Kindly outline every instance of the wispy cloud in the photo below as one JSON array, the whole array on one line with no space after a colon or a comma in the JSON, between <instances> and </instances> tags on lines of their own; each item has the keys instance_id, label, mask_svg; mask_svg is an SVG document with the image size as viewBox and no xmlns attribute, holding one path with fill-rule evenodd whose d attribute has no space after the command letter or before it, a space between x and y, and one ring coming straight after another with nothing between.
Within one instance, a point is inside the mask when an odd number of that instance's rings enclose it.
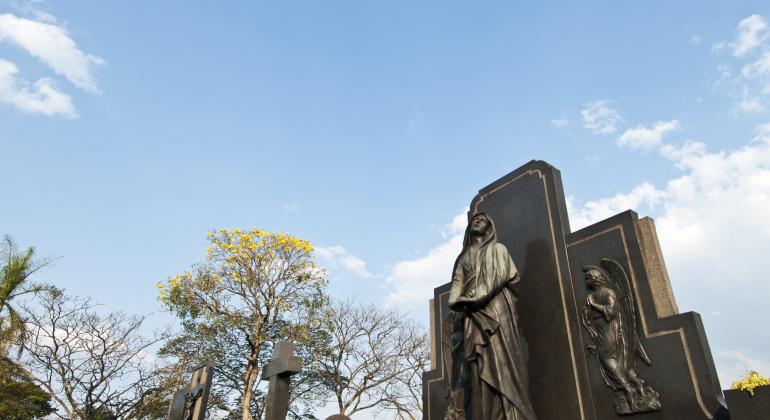
<instances>
[{"instance_id":1,"label":"wispy cloud","mask_svg":"<svg viewBox=\"0 0 770 420\"><path fill-rule=\"evenodd\" d=\"M609 134L615 132L620 124L623 120L619 113L609 105L611 101L604 99L593 102L587 103L581 111L582 120L585 128L597 133L604 134Z\"/></svg>"},{"instance_id":2,"label":"wispy cloud","mask_svg":"<svg viewBox=\"0 0 770 420\"><path fill-rule=\"evenodd\" d=\"M284 204L282 209L283 213L292 213L298 211L300 207L298 203L293 202L292 202Z\"/></svg>"},{"instance_id":3,"label":"wispy cloud","mask_svg":"<svg viewBox=\"0 0 770 420\"><path fill-rule=\"evenodd\" d=\"M770 96L770 30L766 21L762 16L754 14L738 22L736 39L729 41L725 41L714 44L712 50L718 53L724 50L729 50L733 53L729 56L732 61L720 64L719 68L720 76L713 86L718 89L723 91L733 98L735 111L747 113L759 113L767 110Z\"/></svg>"},{"instance_id":4,"label":"wispy cloud","mask_svg":"<svg viewBox=\"0 0 770 420\"><path fill-rule=\"evenodd\" d=\"M455 259L461 250L464 231L467 223L467 209L464 209L442 228L442 235L445 240L422 256L402 260L394 264L385 282L391 287L390 300L397 304L407 306L422 305L433 297L433 289L451 280L451 270Z\"/></svg>"},{"instance_id":5,"label":"wispy cloud","mask_svg":"<svg viewBox=\"0 0 770 420\"><path fill-rule=\"evenodd\" d=\"M323 265L331 269L341 268L349 272L362 278L367 278L373 275L367 270L365 261L351 254L348 250L340 245L327 247L315 247L316 253L321 260Z\"/></svg>"},{"instance_id":6,"label":"wispy cloud","mask_svg":"<svg viewBox=\"0 0 770 420\"><path fill-rule=\"evenodd\" d=\"M768 26L764 18L756 13L738 22L736 39L729 42L720 42L714 45L713 49L719 51L725 48L729 48L735 57L741 57L745 55L749 52L761 46L768 38Z\"/></svg>"},{"instance_id":7,"label":"wispy cloud","mask_svg":"<svg viewBox=\"0 0 770 420\"><path fill-rule=\"evenodd\" d=\"M649 211L657 206L665 196L665 192L658 190L654 185L645 182L635 187L628 193L619 193L613 196L589 201L579 207L575 206L574 198L568 198L567 201L570 218L570 225L576 230L630 209L637 210L645 209Z\"/></svg>"},{"instance_id":8,"label":"wispy cloud","mask_svg":"<svg viewBox=\"0 0 770 420\"><path fill-rule=\"evenodd\" d=\"M58 22L58 19L47 11L42 9L46 9L49 7L49 3L44 0L11 0L11 6L23 15L32 17L33 19L41 22L54 24Z\"/></svg>"},{"instance_id":9,"label":"wispy cloud","mask_svg":"<svg viewBox=\"0 0 770 420\"><path fill-rule=\"evenodd\" d=\"M98 81L94 74L95 67L105 63L101 58L84 53L70 37L65 28L54 24L41 22L19 17L7 13L0 15L0 40L12 43L22 48L52 68L57 74L62 75L79 88L91 93L99 93Z\"/></svg>"},{"instance_id":10,"label":"wispy cloud","mask_svg":"<svg viewBox=\"0 0 770 420\"><path fill-rule=\"evenodd\" d=\"M407 131L410 133L414 133L418 131L424 124L426 120L424 113L419 110L413 110L412 115L407 124Z\"/></svg>"},{"instance_id":11,"label":"wispy cloud","mask_svg":"<svg viewBox=\"0 0 770 420\"><path fill-rule=\"evenodd\" d=\"M55 82L48 78L41 78L31 86L25 81L18 78L18 69L15 64L6 60L0 59L0 102L11 105L24 112L37 113L50 116L59 115L68 118L76 118L77 114L73 105L71 97L58 89Z\"/></svg>"},{"instance_id":12,"label":"wispy cloud","mask_svg":"<svg viewBox=\"0 0 770 420\"><path fill-rule=\"evenodd\" d=\"M95 68L105 63L101 58L83 52L69 35L65 28L57 24L54 16L41 12L36 15L39 20L33 20L8 13L0 14L0 42L8 42L21 48L48 66L57 74L62 76L78 88L92 94L99 94L98 81L95 75ZM18 108L23 111L48 115L62 115L70 118L77 116L73 106L71 97L58 89L51 78L42 78L34 83L29 83L18 76L19 70L17 65L4 59L4 68L1 100Z\"/></svg>"},{"instance_id":13,"label":"wispy cloud","mask_svg":"<svg viewBox=\"0 0 770 420\"><path fill-rule=\"evenodd\" d=\"M648 126L640 125L635 128L630 129L624 132L619 138L617 142L619 146L627 146L633 149L644 149L648 150L656 147L660 145L663 137L666 133L681 129L680 123L675 119L670 121L660 121Z\"/></svg>"},{"instance_id":14,"label":"wispy cloud","mask_svg":"<svg viewBox=\"0 0 770 420\"><path fill-rule=\"evenodd\" d=\"M569 121L566 117L562 116L557 118L552 119L549 123L554 127L559 128L565 128L569 126Z\"/></svg>"}]
</instances>

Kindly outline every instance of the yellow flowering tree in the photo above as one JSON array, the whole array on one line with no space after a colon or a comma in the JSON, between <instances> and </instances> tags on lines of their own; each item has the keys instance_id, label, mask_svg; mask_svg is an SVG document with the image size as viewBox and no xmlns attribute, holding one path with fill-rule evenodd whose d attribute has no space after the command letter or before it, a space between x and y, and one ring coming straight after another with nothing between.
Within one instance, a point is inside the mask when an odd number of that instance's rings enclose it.
<instances>
[{"instance_id":1,"label":"yellow flowering tree","mask_svg":"<svg viewBox=\"0 0 770 420\"><path fill-rule=\"evenodd\" d=\"M276 339L290 339L301 347L319 344L325 336L324 316L327 300L323 292L326 282L324 272L314 262L313 248L310 243L287 234L266 232L261 230L220 229L209 233L205 261L158 284L160 299L167 308L181 319L184 331L177 340L172 340L161 353L178 356L185 354L188 364L198 357L217 359L220 393L212 398L212 403L220 409L248 420L259 417L263 408L260 402L263 393L258 387L260 371L269 357L269 345ZM304 394L295 390L294 396L301 399ZM228 392L237 394L228 400Z\"/></svg>"},{"instance_id":2,"label":"yellow flowering tree","mask_svg":"<svg viewBox=\"0 0 770 420\"><path fill-rule=\"evenodd\" d=\"M754 388L759 386L763 386L770 385L770 378L761 375L755 371L750 371L741 379L732 383L731 385L731 389L741 390L749 392L752 397L754 394Z\"/></svg>"}]
</instances>

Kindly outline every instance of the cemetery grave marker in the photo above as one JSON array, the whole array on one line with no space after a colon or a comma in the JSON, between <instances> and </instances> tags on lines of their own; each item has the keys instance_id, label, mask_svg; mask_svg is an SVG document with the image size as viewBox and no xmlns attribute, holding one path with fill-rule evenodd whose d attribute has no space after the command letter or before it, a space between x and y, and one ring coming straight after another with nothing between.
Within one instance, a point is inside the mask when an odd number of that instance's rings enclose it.
<instances>
[{"instance_id":1,"label":"cemetery grave marker","mask_svg":"<svg viewBox=\"0 0 770 420\"><path fill-rule=\"evenodd\" d=\"M214 369L213 364L210 362L193 371L190 386L179 390L174 393L167 417L167 420L204 420L206 414L208 399L212 381Z\"/></svg>"},{"instance_id":2,"label":"cemetery grave marker","mask_svg":"<svg viewBox=\"0 0 770 420\"><path fill-rule=\"evenodd\" d=\"M274 347L272 360L264 367L261 378L263 380L269 380L269 388L265 408L265 420L285 420L288 411L289 401L289 386L291 376L299 372L301 367L302 359L293 355L294 345L288 342L277 342Z\"/></svg>"}]
</instances>

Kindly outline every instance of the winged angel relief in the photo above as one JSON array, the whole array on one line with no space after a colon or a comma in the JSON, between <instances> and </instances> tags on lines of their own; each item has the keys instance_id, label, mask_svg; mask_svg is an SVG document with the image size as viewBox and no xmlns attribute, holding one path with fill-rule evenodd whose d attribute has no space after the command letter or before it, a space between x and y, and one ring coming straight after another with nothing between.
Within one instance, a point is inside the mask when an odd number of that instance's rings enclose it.
<instances>
[{"instance_id":1,"label":"winged angel relief","mask_svg":"<svg viewBox=\"0 0 770 420\"><path fill-rule=\"evenodd\" d=\"M637 365L637 357L649 365L653 365L638 335L634 300L626 273L618 262L610 259L603 259L601 264L604 269L589 264L583 268L588 293L582 313L582 322L588 331L592 342L588 347L596 356L604 383L615 391L614 406L617 414L622 415L661 410L659 395L638 376Z\"/></svg>"}]
</instances>

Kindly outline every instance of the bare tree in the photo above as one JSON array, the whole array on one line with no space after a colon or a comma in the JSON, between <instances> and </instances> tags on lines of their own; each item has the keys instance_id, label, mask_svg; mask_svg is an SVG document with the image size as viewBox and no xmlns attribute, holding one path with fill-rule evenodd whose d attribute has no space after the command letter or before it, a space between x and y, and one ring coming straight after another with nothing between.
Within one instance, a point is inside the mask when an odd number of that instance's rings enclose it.
<instances>
[{"instance_id":1,"label":"bare tree","mask_svg":"<svg viewBox=\"0 0 770 420\"><path fill-rule=\"evenodd\" d=\"M422 419L422 374L430 368L429 341L427 334L419 328L414 335L416 340L412 352L408 353L402 363L406 369L397 378L393 385L385 389L384 403L380 411L388 411L393 413L395 420L413 420Z\"/></svg>"},{"instance_id":2,"label":"bare tree","mask_svg":"<svg viewBox=\"0 0 770 420\"><path fill-rule=\"evenodd\" d=\"M246 367L242 362L250 350L247 341L241 330L230 328L226 325L219 325L199 323L189 323L183 332L167 341L158 354L173 363L163 369L163 375L169 377L177 376L179 371L189 372L189 366L195 366L211 360L216 368L208 403L210 415L214 418L242 419L242 413L240 406L245 390L244 374ZM289 399L288 420L311 419L314 408L323 405L329 395L322 372L317 369L317 360L328 352L328 331L315 329L305 339L296 341L295 355L303 359L301 372L291 377ZM254 419L261 419L264 414L267 382L260 380L251 400L250 412ZM264 346L259 356L261 367L272 359L272 343L286 339L292 340L291 336L285 337L286 329L278 325L269 334L269 342Z\"/></svg>"},{"instance_id":3,"label":"bare tree","mask_svg":"<svg viewBox=\"0 0 770 420\"><path fill-rule=\"evenodd\" d=\"M422 328L395 311L382 309L372 305L359 305L349 300L333 303L332 308L332 353L324 360L322 368L329 384L335 394L340 414L350 416L363 410L370 409L394 411L398 419L420 419L421 393L421 374L427 363L426 336Z\"/></svg>"},{"instance_id":4,"label":"bare tree","mask_svg":"<svg viewBox=\"0 0 770 420\"><path fill-rule=\"evenodd\" d=\"M140 316L130 316L120 312L115 312L103 315L98 313L90 300L71 297L60 294L42 295L33 306L23 306L28 328L23 363L30 369L35 381L53 397L58 409L55 414L61 418L74 419L138 418L140 412L145 413L145 403L157 396L159 389L155 372L157 367L148 356L149 349L164 338L159 335L149 338L142 337L139 330L146 317Z\"/></svg>"}]
</instances>

